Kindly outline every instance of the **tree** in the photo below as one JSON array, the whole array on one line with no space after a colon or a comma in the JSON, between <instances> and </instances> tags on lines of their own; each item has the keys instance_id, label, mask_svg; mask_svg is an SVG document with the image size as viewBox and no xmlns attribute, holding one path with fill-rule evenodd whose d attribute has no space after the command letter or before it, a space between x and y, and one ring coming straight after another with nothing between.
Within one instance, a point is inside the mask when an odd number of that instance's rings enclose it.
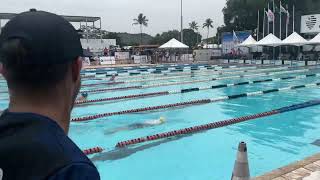
<instances>
[{"instance_id":1,"label":"tree","mask_svg":"<svg viewBox=\"0 0 320 180\"><path fill-rule=\"evenodd\" d=\"M184 43L190 47L195 47L198 43L198 38L200 37L201 39L201 35L200 34L195 32L194 30L188 29L184 29L183 32L184 36L185 34L184 39Z\"/></svg>"},{"instance_id":2,"label":"tree","mask_svg":"<svg viewBox=\"0 0 320 180\"><path fill-rule=\"evenodd\" d=\"M118 34L114 32L110 32L105 34L101 37L104 39L116 39L117 46L118 44L120 47L124 46L124 45L121 40L121 39L118 35Z\"/></svg>"},{"instance_id":3,"label":"tree","mask_svg":"<svg viewBox=\"0 0 320 180\"><path fill-rule=\"evenodd\" d=\"M180 32L176 30L171 30L173 31L164 32L161 34L157 34L153 39L151 42L153 44L161 45L167 42L173 38L178 39L180 36Z\"/></svg>"},{"instance_id":4,"label":"tree","mask_svg":"<svg viewBox=\"0 0 320 180\"><path fill-rule=\"evenodd\" d=\"M180 36L180 31L176 30L171 30L173 31L164 32L161 34L157 34L151 41L152 45L153 44L161 45L167 42L173 38L178 39ZM195 33L193 30L189 29L184 29L183 32L185 34L184 39L184 43L189 46L192 47L196 45L197 45L197 37L200 37L201 39L201 35L199 33Z\"/></svg>"},{"instance_id":5,"label":"tree","mask_svg":"<svg viewBox=\"0 0 320 180\"><path fill-rule=\"evenodd\" d=\"M140 13L138 16L138 18L132 20L134 21L133 25L140 25L140 46L142 43L142 30L143 26L147 27L148 25L148 21L150 21L146 18L147 17L142 14L144 13Z\"/></svg>"},{"instance_id":6,"label":"tree","mask_svg":"<svg viewBox=\"0 0 320 180\"><path fill-rule=\"evenodd\" d=\"M218 29L218 33L225 32L239 31L250 30L253 32L257 27L257 11L260 10L260 18L261 22L259 27L261 30L263 25L262 21L264 16L263 10L268 7L268 3L270 3L270 8L272 9L272 0L227 0L226 5L223 10L224 18L224 26L222 26ZM295 5L296 15L299 14L299 10L301 13L300 14L320 13L320 3L313 0L282 0L282 4L285 8L287 5L292 16L292 6ZM275 1L276 9L276 13L279 13L279 1Z\"/></svg>"},{"instance_id":7,"label":"tree","mask_svg":"<svg viewBox=\"0 0 320 180\"><path fill-rule=\"evenodd\" d=\"M198 34L198 31L199 27L198 23L197 23L194 21L193 21L190 23L189 24L190 29L197 33ZM197 45L198 43L198 36L197 37Z\"/></svg>"},{"instance_id":8,"label":"tree","mask_svg":"<svg viewBox=\"0 0 320 180\"><path fill-rule=\"evenodd\" d=\"M209 18L207 19L206 20L204 24L203 23L203 28L207 28L207 40L209 37L209 32L210 28L213 28L213 20Z\"/></svg>"}]
</instances>

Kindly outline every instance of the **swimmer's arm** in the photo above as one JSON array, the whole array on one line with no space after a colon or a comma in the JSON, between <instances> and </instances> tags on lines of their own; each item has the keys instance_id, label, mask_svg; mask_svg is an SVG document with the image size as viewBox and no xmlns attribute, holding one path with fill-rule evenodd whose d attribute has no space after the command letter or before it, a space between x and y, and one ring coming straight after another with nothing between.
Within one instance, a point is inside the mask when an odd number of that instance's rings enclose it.
<instances>
[{"instance_id":1,"label":"swimmer's arm","mask_svg":"<svg viewBox=\"0 0 320 180\"><path fill-rule=\"evenodd\" d=\"M55 172L52 176L48 177L48 180L100 180L100 176L96 168L92 165L87 164L83 163L74 163Z\"/></svg>"}]
</instances>

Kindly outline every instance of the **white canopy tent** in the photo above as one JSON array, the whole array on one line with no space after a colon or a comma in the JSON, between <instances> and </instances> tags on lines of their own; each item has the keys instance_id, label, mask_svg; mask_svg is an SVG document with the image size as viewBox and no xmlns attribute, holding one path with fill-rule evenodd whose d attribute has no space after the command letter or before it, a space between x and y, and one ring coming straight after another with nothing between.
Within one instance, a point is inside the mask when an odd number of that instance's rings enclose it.
<instances>
[{"instance_id":1,"label":"white canopy tent","mask_svg":"<svg viewBox=\"0 0 320 180\"><path fill-rule=\"evenodd\" d=\"M257 42L252 36L251 34L247 39L237 46L240 47L251 47L255 46L255 45Z\"/></svg>"},{"instance_id":2,"label":"white canopy tent","mask_svg":"<svg viewBox=\"0 0 320 180\"><path fill-rule=\"evenodd\" d=\"M279 45L282 41L274 35L271 33L268 35L267 36L256 43L255 42L254 46L266 46L275 47Z\"/></svg>"},{"instance_id":3,"label":"white canopy tent","mask_svg":"<svg viewBox=\"0 0 320 180\"><path fill-rule=\"evenodd\" d=\"M190 47L182 43L174 38L172 39L158 48L163 49L186 49Z\"/></svg>"},{"instance_id":4,"label":"white canopy tent","mask_svg":"<svg viewBox=\"0 0 320 180\"><path fill-rule=\"evenodd\" d=\"M310 45L320 45L320 33L317 35L306 44Z\"/></svg>"},{"instance_id":5,"label":"white canopy tent","mask_svg":"<svg viewBox=\"0 0 320 180\"><path fill-rule=\"evenodd\" d=\"M282 46L302 46L308 44L308 41L298 34L299 33L293 32L292 34L285 39L280 43L277 45Z\"/></svg>"}]
</instances>

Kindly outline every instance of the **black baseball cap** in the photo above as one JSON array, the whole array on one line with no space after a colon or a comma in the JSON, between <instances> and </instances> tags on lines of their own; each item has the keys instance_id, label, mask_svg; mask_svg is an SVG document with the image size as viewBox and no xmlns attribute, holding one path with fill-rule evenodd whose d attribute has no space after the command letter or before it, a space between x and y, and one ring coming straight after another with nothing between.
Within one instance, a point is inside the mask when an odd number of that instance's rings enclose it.
<instances>
[{"instance_id":1,"label":"black baseball cap","mask_svg":"<svg viewBox=\"0 0 320 180\"><path fill-rule=\"evenodd\" d=\"M38 11L32 8L30 11L19 14L12 19L4 26L0 35L0 48L4 42L13 39L19 39L26 48L28 53L24 63L27 64L59 64L68 62L74 60L78 57L83 55L83 51L80 40L80 36L72 25L64 18L55 14L43 11Z\"/></svg>"}]
</instances>

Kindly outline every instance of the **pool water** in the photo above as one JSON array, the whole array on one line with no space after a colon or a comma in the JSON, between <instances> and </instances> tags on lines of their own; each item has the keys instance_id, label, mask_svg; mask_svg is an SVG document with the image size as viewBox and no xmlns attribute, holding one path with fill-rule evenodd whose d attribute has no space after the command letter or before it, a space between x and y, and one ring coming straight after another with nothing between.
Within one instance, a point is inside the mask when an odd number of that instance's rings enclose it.
<instances>
[{"instance_id":1,"label":"pool water","mask_svg":"<svg viewBox=\"0 0 320 180\"><path fill-rule=\"evenodd\" d=\"M226 127L206 131L188 136L173 138L150 142L121 149L114 148L118 142L184 128L253 114L271 110L294 104L320 98L320 88L313 87L248 97L201 105L155 111L107 117L87 122L72 123L69 135L82 150L98 146L105 148L103 153L89 156L97 167L103 179L122 179L139 180L143 179L162 180L166 179L185 180L219 180L230 179L237 151L238 143L244 140L247 144L251 176L257 176L319 152L320 147L310 144L320 138L320 106L316 106L268 117L258 119ZM320 82L317 76L301 79L294 79L268 82L216 89L205 90L181 94L176 94L138 99L132 99L116 102L110 102L96 103L85 106L77 107L73 110L72 117L80 117L104 113L189 101L264 90ZM89 99L93 99L161 91L178 90L195 87L210 86L214 85L283 77L303 75L313 73L320 73L319 69L308 72L290 73L261 77L239 78L207 82L149 88L145 89L136 89L124 91L107 92L96 94L89 94ZM132 130L118 130L131 124L144 122L150 120L159 119L159 117L166 117L166 123L158 126ZM124 85L88 87L81 89L83 90L149 84L156 82L144 82L142 83L132 83ZM203 77L176 78L174 82L222 76L220 75L210 75ZM0 100L0 109L6 108L8 100ZM0 92L0 99L5 99L9 95ZM84 80L84 83L95 83L103 81ZM128 76L128 80L134 80L135 76ZM155 83L166 83L170 81L163 80ZM6 90L6 87L1 85L0 91ZM281 71L274 70L270 72Z\"/></svg>"}]
</instances>

